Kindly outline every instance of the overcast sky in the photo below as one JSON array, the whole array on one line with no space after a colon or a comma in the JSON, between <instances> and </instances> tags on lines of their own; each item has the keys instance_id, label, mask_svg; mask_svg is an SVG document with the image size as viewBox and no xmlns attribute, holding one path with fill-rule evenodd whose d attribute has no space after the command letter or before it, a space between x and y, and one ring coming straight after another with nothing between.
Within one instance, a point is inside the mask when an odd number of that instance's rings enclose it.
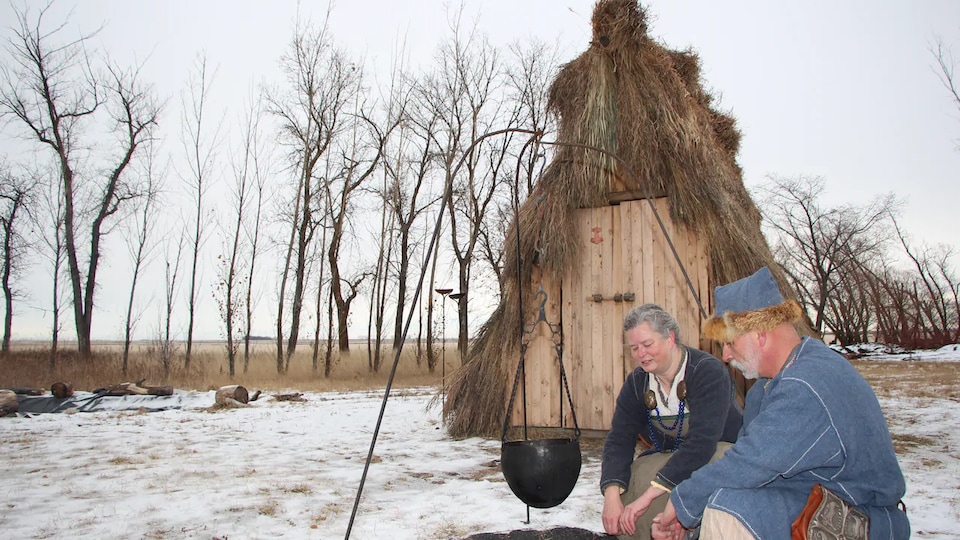
<instances>
[{"instance_id":1,"label":"overcast sky","mask_svg":"<svg viewBox=\"0 0 960 540\"><path fill-rule=\"evenodd\" d=\"M647 2L651 34L671 48L694 48L700 55L706 85L721 99L720 106L735 117L744 136L739 159L747 186L761 184L767 176L824 176L831 201L861 203L888 191L907 201L901 222L915 242L960 244L960 183L956 182L960 164L960 116L938 77L930 48L939 37L960 56L960 0L809 0L805 2L656 0ZM86 32L106 23L97 42L119 62L144 61L144 74L173 104L184 85L198 52L205 51L209 62L218 67L215 102L238 108L256 83L278 79L277 61L290 40L298 6L293 0L169 0L148 2L128 0L57 1L58 13L75 5L71 22ZM354 0L335 3L332 16L335 39L352 54L365 57L370 67L383 69L403 50L413 66L429 64L438 42L448 35L448 2L440 0ZM572 59L588 46L593 0L467 0L466 12L497 45L533 37L560 44L563 59ZM309 0L300 9L304 15L320 22L327 3ZM0 4L0 20L5 27L13 22L9 2Z\"/></svg>"}]
</instances>

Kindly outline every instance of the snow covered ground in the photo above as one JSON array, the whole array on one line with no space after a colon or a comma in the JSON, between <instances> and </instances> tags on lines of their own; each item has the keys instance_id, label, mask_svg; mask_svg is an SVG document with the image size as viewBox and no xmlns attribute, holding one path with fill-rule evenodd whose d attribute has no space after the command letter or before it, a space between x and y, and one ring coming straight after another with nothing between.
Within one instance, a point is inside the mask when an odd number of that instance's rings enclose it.
<instances>
[{"instance_id":1,"label":"snow covered ground","mask_svg":"<svg viewBox=\"0 0 960 540\"><path fill-rule=\"evenodd\" d=\"M365 392L303 394L304 401L279 401L267 394L245 408L213 410L214 392L179 392L182 408L167 411L113 410L0 418L0 539L57 538L173 538L244 539L270 538L337 539L345 536L382 398L382 391ZM550 510L531 509L531 522L526 525L526 506L513 496L499 471L499 441L479 439L453 440L440 427L438 406L431 405L435 388L396 390L391 394L350 539L451 539L475 533L570 526L600 531L601 498L597 487L600 467L597 445L585 444L582 470L575 490L563 504ZM894 393L880 398L896 440L917 442L899 455L909 486L905 499L916 538L945 540L960 537L960 400L954 392L935 397Z\"/></svg>"},{"instance_id":2,"label":"snow covered ground","mask_svg":"<svg viewBox=\"0 0 960 540\"><path fill-rule=\"evenodd\" d=\"M889 361L949 361L960 362L960 344L951 344L932 350L925 350L905 351L875 343L868 343L851 346L845 349L838 346L830 346L841 354L850 353L858 353L866 360Z\"/></svg>"}]
</instances>

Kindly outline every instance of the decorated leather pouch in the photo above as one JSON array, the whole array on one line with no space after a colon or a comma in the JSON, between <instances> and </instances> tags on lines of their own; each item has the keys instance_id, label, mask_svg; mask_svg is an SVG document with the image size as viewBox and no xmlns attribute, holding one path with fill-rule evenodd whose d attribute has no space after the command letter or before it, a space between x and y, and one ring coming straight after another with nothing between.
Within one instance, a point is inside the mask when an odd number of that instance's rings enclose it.
<instances>
[{"instance_id":1,"label":"decorated leather pouch","mask_svg":"<svg viewBox=\"0 0 960 540\"><path fill-rule=\"evenodd\" d=\"M857 509L820 484L814 484L805 506L791 526L791 540L867 540L869 536L869 519L863 512Z\"/></svg>"}]
</instances>

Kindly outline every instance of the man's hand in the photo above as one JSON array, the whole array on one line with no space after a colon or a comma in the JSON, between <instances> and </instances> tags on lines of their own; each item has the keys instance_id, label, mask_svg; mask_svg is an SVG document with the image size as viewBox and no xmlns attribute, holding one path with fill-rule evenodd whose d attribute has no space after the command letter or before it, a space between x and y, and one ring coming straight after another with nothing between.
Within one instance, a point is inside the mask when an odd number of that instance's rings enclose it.
<instances>
[{"instance_id":1,"label":"man's hand","mask_svg":"<svg viewBox=\"0 0 960 540\"><path fill-rule=\"evenodd\" d=\"M620 526L619 528L620 519L624 509L619 492L619 486L615 484L609 484L604 491L604 505L602 515L603 526L606 533L614 535L620 534Z\"/></svg>"},{"instance_id":2,"label":"man's hand","mask_svg":"<svg viewBox=\"0 0 960 540\"><path fill-rule=\"evenodd\" d=\"M681 540L686 531L678 520L673 506L672 501L668 501L663 512L659 514L654 518L651 532L653 540Z\"/></svg>"}]
</instances>

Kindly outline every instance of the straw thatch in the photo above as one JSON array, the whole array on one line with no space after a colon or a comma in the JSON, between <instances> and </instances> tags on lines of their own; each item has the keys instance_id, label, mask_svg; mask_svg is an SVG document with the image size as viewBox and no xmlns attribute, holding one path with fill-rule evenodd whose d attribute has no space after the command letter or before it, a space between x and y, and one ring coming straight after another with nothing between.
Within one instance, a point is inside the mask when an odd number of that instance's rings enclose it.
<instances>
[{"instance_id":1,"label":"straw thatch","mask_svg":"<svg viewBox=\"0 0 960 540\"><path fill-rule=\"evenodd\" d=\"M741 135L731 117L713 108L712 97L702 86L699 62L695 52L670 50L648 37L646 12L633 0L599 0L592 17L593 37L588 49L562 69L550 88L549 105L559 118L558 139L562 145L519 211L520 249L515 244L517 222L512 223L505 247L505 283L501 303L478 333L461 368L451 378L443 411L449 432L455 436L491 435L498 433L505 414L505 398L519 348L522 325L518 292L528 301L534 264L547 275L563 275L577 258L578 241L573 224L576 209L606 205L611 188L668 197L672 222L691 228L709 247L712 284L720 284L744 277L766 264L774 268L772 255L760 228L760 214L746 190L736 160ZM534 306L526 306L524 319L532 320ZM521 259L518 280L517 251Z\"/></svg>"}]
</instances>

